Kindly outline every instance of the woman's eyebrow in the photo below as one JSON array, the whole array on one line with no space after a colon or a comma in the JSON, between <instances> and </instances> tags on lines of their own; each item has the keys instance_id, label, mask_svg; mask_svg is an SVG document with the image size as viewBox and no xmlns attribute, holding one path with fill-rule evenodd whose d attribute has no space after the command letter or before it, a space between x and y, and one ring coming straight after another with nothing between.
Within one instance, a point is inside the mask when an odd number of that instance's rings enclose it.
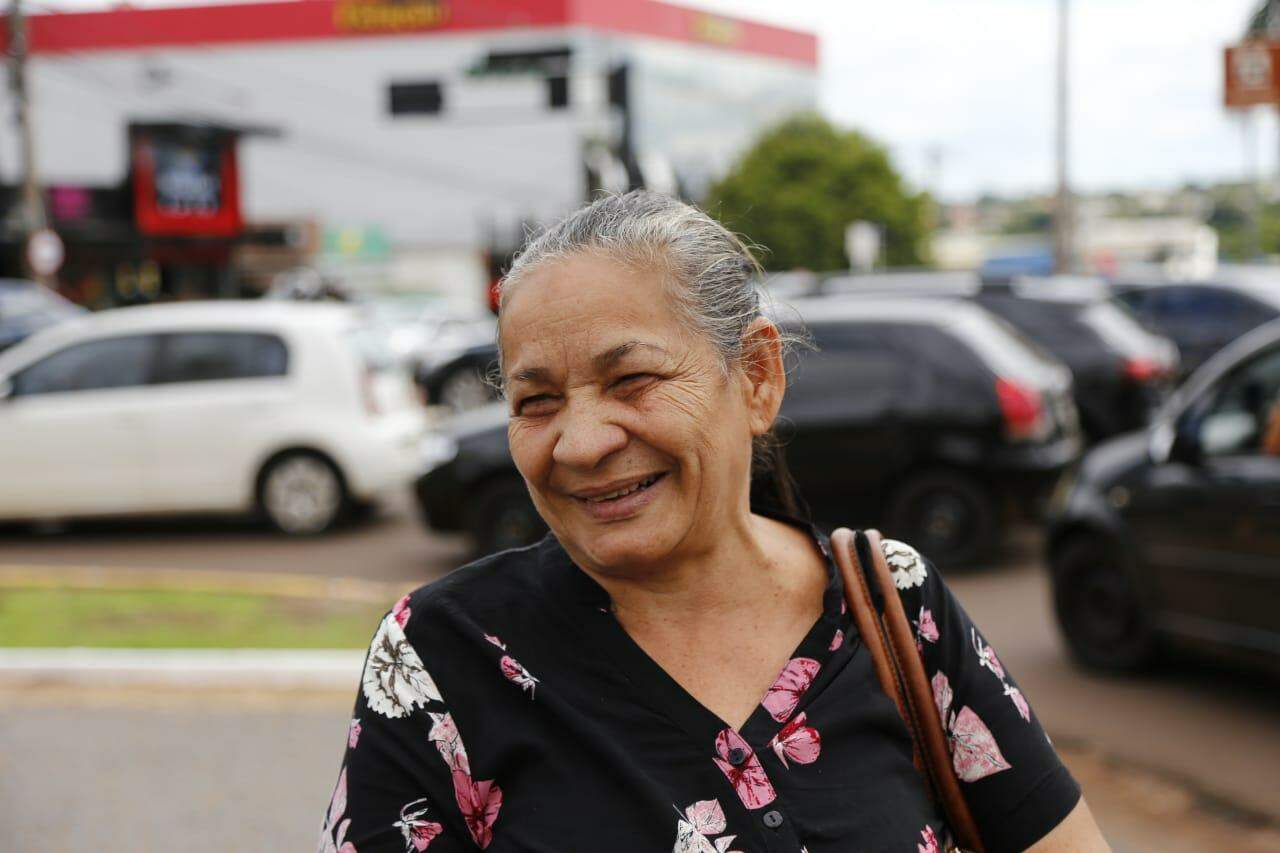
<instances>
[{"instance_id":1,"label":"woman's eyebrow","mask_svg":"<svg viewBox=\"0 0 1280 853\"><path fill-rule=\"evenodd\" d=\"M509 382L522 382L530 384L534 384L545 383L549 381L549 372L546 368L538 367L529 367L516 370L511 374Z\"/></svg>"},{"instance_id":2,"label":"woman's eyebrow","mask_svg":"<svg viewBox=\"0 0 1280 853\"><path fill-rule=\"evenodd\" d=\"M631 353L639 349L651 349L666 356L667 352L662 346L635 340L625 342L598 355L593 358L593 364L598 371L606 370Z\"/></svg>"}]
</instances>

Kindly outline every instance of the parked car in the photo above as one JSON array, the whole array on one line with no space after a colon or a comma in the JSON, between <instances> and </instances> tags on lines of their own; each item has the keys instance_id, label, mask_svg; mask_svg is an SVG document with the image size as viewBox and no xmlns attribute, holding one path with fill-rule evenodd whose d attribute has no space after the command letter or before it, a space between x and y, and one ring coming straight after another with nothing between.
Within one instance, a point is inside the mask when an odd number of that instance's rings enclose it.
<instances>
[{"instance_id":1,"label":"parked car","mask_svg":"<svg viewBox=\"0 0 1280 853\"><path fill-rule=\"evenodd\" d=\"M1124 308L1108 300L1105 291L1091 288L1054 288L1050 282L1029 281L1010 288L984 287L972 297L981 305L1006 320L1067 365L1073 374L1075 400L1085 434L1090 442L1143 427L1171 391L1180 360L1175 344L1146 330Z\"/></svg>"},{"instance_id":2,"label":"parked car","mask_svg":"<svg viewBox=\"0 0 1280 853\"><path fill-rule=\"evenodd\" d=\"M318 533L333 527L349 509L413 478L417 471L418 445L425 433L425 414L409 380L351 308L338 305L261 302L189 303L118 309L85 316L42 332L0 355L0 518L10 520L188 512L262 513L277 529L294 534Z\"/></svg>"},{"instance_id":3,"label":"parked car","mask_svg":"<svg viewBox=\"0 0 1280 853\"><path fill-rule=\"evenodd\" d=\"M455 413L467 411L497 400L499 396L497 389L490 380L497 365L498 356L494 327L491 323L484 333L476 335L471 342L446 358L436 362L425 362L418 370L415 378L430 404L444 406Z\"/></svg>"},{"instance_id":4,"label":"parked car","mask_svg":"<svg viewBox=\"0 0 1280 853\"><path fill-rule=\"evenodd\" d=\"M1280 665L1280 320L1246 335L1209 360L1175 394L1149 429L1118 437L1093 449L1083 459L1077 478L1053 500L1047 548L1058 621L1073 655L1084 664L1106 670L1135 670L1151 662L1165 645L1184 645L1231 655L1239 659Z\"/></svg>"},{"instance_id":5,"label":"parked car","mask_svg":"<svg viewBox=\"0 0 1280 853\"><path fill-rule=\"evenodd\" d=\"M1076 460L1082 446L1066 368L1025 343L1003 323L971 302L944 299L839 297L797 301L779 310L780 321L799 313L818 349L803 354L791 380L780 419L789 465L817 521L825 525L880 523L889 534L912 542L946 564L976 560L997 542L1004 519L1042 503L1065 468ZM450 424L435 440L431 459L416 489L427 524L436 530L469 532L484 552L528 543L545 531L510 458L506 438L506 406L498 404L473 411Z\"/></svg>"},{"instance_id":6,"label":"parked car","mask_svg":"<svg viewBox=\"0 0 1280 853\"><path fill-rule=\"evenodd\" d=\"M85 313L85 309L65 299L47 287L35 282L15 279L0 279L0 351L7 349L40 330Z\"/></svg>"},{"instance_id":7,"label":"parked car","mask_svg":"<svg viewBox=\"0 0 1280 853\"><path fill-rule=\"evenodd\" d=\"M1247 281L1221 282L1139 284L1130 282L1113 284L1116 300L1128 307L1139 321L1149 329L1174 341L1180 350L1183 376L1189 375L1217 352L1253 329L1280 316L1280 286Z\"/></svg>"}]
</instances>

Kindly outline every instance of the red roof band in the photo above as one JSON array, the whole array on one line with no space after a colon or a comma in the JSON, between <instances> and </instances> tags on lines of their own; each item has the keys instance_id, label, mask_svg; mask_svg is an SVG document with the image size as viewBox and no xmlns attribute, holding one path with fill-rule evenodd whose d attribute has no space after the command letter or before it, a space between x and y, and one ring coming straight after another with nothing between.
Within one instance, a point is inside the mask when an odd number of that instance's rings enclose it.
<instances>
[{"instance_id":1,"label":"red roof band","mask_svg":"<svg viewBox=\"0 0 1280 853\"><path fill-rule=\"evenodd\" d=\"M648 0L286 0L262 3L141 9L123 8L94 12L37 14L29 17L30 49L38 54L281 41L288 41L521 28L577 26L707 45L786 60L809 66L817 65L817 38L811 34Z\"/></svg>"}]
</instances>

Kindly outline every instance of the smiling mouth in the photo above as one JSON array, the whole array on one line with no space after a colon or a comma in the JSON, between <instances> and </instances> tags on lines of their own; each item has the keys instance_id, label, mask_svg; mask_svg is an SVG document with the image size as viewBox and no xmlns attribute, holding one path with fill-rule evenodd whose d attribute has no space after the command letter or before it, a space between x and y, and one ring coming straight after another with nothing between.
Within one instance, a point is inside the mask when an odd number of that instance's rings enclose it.
<instances>
[{"instance_id":1,"label":"smiling mouth","mask_svg":"<svg viewBox=\"0 0 1280 853\"><path fill-rule=\"evenodd\" d=\"M603 495L580 499L591 504L607 503L620 500L633 494L646 490L666 476L665 472L653 475L616 491Z\"/></svg>"}]
</instances>

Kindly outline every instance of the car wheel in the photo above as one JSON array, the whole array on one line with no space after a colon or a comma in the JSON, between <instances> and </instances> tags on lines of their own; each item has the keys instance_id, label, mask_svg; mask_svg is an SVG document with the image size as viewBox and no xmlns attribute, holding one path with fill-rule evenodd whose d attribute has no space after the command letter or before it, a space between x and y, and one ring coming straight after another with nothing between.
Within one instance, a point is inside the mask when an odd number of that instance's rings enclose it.
<instances>
[{"instance_id":1,"label":"car wheel","mask_svg":"<svg viewBox=\"0 0 1280 853\"><path fill-rule=\"evenodd\" d=\"M493 399L492 389L474 366L468 366L454 371L442 382L440 396L440 402L455 412L461 412L480 407Z\"/></svg>"},{"instance_id":2,"label":"car wheel","mask_svg":"<svg viewBox=\"0 0 1280 853\"><path fill-rule=\"evenodd\" d=\"M991 497L979 483L961 474L943 471L919 474L909 478L895 490L889 502L886 533L911 545L942 567L972 563L994 551L998 530L997 512Z\"/></svg>"},{"instance_id":3,"label":"car wheel","mask_svg":"<svg viewBox=\"0 0 1280 853\"><path fill-rule=\"evenodd\" d=\"M522 547L539 541L546 533L547 527L535 509L524 484L520 481L505 481L488 486L477 499L469 528L474 538L478 554L484 555L507 549Z\"/></svg>"},{"instance_id":4,"label":"car wheel","mask_svg":"<svg viewBox=\"0 0 1280 853\"><path fill-rule=\"evenodd\" d=\"M1125 672L1140 670L1154 661L1158 649L1157 638L1131 575L1125 569L1113 546L1098 536L1082 536L1068 542L1051 558L1054 604L1058 622L1073 655L1083 664L1106 671Z\"/></svg>"},{"instance_id":5,"label":"car wheel","mask_svg":"<svg viewBox=\"0 0 1280 853\"><path fill-rule=\"evenodd\" d=\"M272 525L282 532L292 535L312 535L325 532L333 528L346 512L349 501L342 478L333 464L318 455L310 453L290 453L271 462L264 470L260 478L259 501L261 512Z\"/></svg>"}]
</instances>

